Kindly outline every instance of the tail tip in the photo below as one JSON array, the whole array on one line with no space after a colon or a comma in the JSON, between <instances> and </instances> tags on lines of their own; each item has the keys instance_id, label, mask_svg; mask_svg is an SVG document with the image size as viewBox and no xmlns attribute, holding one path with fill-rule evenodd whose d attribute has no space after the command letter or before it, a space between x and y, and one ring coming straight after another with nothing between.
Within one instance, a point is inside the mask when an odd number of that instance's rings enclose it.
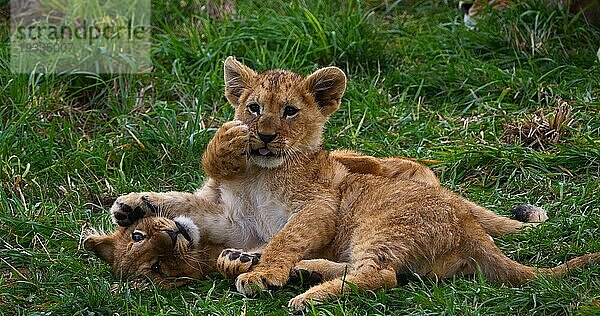
<instances>
[{"instance_id":1,"label":"tail tip","mask_svg":"<svg viewBox=\"0 0 600 316\"><path fill-rule=\"evenodd\" d=\"M545 222L548 218L546 211L540 207L527 204L515 207L512 211L513 215L516 220L527 223L540 223Z\"/></svg>"}]
</instances>

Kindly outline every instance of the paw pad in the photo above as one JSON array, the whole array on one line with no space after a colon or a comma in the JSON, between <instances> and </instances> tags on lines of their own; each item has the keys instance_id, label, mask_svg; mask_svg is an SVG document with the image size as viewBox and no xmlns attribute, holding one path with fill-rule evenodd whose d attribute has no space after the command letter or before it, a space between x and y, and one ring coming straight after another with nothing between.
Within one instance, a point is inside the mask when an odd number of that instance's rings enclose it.
<instances>
[{"instance_id":1,"label":"paw pad","mask_svg":"<svg viewBox=\"0 0 600 316\"><path fill-rule=\"evenodd\" d=\"M130 225L137 220L144 217L144 212L140 206L133 208L127 204L117 202L113 208L112 214L116 221L118 225L125 227Z\"/></svg>"},{"instance_id":2,"label":"paw pad","mask_svg":"<svg viewBox=\"0 0 600 316\"><path fill-rule=\"evenodd\" d=\"M240 250L234 249L224 249L217 260L217 267L219 271L223 275L228 278L233 278L237 276L242 273L248 272L251 268L259 262L261 254L259 253L246 253Z\"/></svg>"},{"instance_id":3,"label":"paw pad","mask_svg":"<svg viewBox=\"0 0 600 316\"><path fill-rule=\"evenodd\" d=\"M145 195L140 197L134 194L130 194L118 198L111 208L111 213L116 223L120 226L125 227L129 226L134 222L144 217L154 215L159 212L159 208L150 201L149 197Z\"/></svg>"}]
</instances>

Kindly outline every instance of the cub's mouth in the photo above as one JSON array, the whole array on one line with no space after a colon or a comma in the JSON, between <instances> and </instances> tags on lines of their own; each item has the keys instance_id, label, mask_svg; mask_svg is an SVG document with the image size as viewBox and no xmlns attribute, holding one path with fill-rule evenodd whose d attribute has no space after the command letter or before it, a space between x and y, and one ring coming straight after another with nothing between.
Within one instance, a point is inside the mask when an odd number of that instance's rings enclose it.
<instances>
[{"instance_id":1,"label":"cub's mouth","mask_svg":"<svg viewBox=\"0 0 600 316\"><path fill-rule=\"evenodd\" d=\"M260 157L279 157L280 155L273 152L273 151L266 147L261 148L250 150L250 155Z\"/></svg>"}]
</instances>

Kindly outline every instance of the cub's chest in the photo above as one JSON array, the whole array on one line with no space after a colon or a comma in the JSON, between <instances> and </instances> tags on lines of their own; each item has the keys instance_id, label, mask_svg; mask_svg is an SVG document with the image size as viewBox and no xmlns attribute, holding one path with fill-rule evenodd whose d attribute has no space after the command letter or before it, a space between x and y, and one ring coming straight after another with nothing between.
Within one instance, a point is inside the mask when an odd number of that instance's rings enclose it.
<instances>
[{"instance_id":1,"label":"cub's chest","mask_svg":"<svg viewBox=\"0 0 600 316\"><path fill-rule=\"evenodd\" d=\"M274 188L263 182L259 181L252 183L248 183L237 185L225 185L221 188L222 200L227 206L231 220L239 225L240 229L248 230L259 239L265 242L272 238L287 222L291 214L291 207L289 207L281 188Z\"/></svg>"}]
</instances>

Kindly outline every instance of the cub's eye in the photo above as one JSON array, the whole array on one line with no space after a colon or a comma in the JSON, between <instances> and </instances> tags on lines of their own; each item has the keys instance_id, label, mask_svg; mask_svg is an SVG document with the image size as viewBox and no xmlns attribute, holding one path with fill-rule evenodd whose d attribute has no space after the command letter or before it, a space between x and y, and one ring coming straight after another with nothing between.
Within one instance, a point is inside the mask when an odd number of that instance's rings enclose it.
<instances>
[{"instance_id":1,"label":"cub's eye","mask_svg":"<svg viewBox=\"0 0 600 316\"><path fill-rule=\"evenodd\" d=\"M255 102L252 102L247 105L247 108L250 112L251 113L255 115L259 115L260 113L260 106L259 104Z\"/></svg>"},{"instance_id":2,"label":"cub's eye","mask_svg":"<svg viewBox=\"0 0 600 316\"><path fill-rule=\"evenodd\" d=\"M138 242L139 242L145 239L146 236L141 232L137 230L133 232L131 237L133 241Z\"/></svg>"},{"instance_id":3,"label":"cub's eye","mask_svg":"<svg viewBox=\"0 0 600 316\"><path fill-rule=\"evenodd\" d=\"M158 274L159 273L160 273L161 266L160 265L160 261L158 261L154 263L151 266L151 271Z\"/></svg>"},{"instance_id":4,"label":"cub's eye","mask_svg":"<svg viewBox=\"0 0 600 316\"><path fill-rule=\"evenodd\" d=\"M286 106L283 113L284 117L289 118L293 117L295 115L300 111L298 108L291 106Z\"/></svg>"}]
</instances>

